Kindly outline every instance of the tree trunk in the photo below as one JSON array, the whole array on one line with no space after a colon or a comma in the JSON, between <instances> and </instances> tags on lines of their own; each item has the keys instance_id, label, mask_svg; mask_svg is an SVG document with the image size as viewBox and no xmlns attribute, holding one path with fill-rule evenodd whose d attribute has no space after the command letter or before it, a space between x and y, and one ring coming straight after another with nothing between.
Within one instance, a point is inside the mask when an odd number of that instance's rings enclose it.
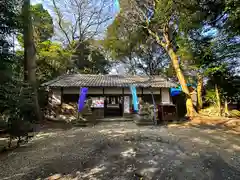
<instances>
[{"instance_id":1,"label":"tree trunk","mask_svg":"<svg viewBox=\"0 0 240 180\"><path fill-rule=\"evenodd\" d=\"M197 91L197 99L198 105L197 103L198 111L202 109L203 106L202 95L203 79L203 78L202 74L198 73L197 78L198 78Z\"/></svg>"},{"instance_id":2,"label":"tree trunk","mask_svg":"<svg viewBox=\"0 0 240 180\"><path fill-rule=\"evenodd\" d=\"M34 94L33 93L34 105L35 108L34 108L37 119L38 120L40 121L42 119L41 117L41 113L38 101L38 94L36 76L36 51L33 38L33 33L32 20L30 12L30 0L24 0L23 8L24 26L24 69L24 80L30 83L33 88Z\"/></svg>"},{"instance_id":3,"label":"tree trunk","mask_svg":"<svg viewBox=\"0 0 240 180\"><path fill-rule=\"evenodd\" d=\"M196 114L196 113L191 96L188 88L187 85L186 81L181 69L180 69L178 57L176 53L173 48L169 34L169 31L168 26L165 26L164 31L165 47L164 47L168 54L171 59L172 64L176 73L178 79L184 93L185 93L186 97L186 102L187 116L191 118L192 119ZM162 45L163 45L163 43L159 44Z\"/></svg>"},{"instance_id":4,"label":"tree trunk","mask_svg":"<svg viewBox=\"0 0 240 180\"><path fill-rule=\"evenodd\" d=\"M190 93L188 88L187 85L186 81L181 69L180 68L178 58L176 54L171 46L170 46L166 49L168 53L168 54L170 57L174 68L178 79L184 93L185 93L186 97L186 102L187 116L191 118L193 118L196 114L196 113Z\"/></svg>"},{"instance_id":5,"label":"tree trunk","mask_svg":"<svg viewBox=\"0 0 240 180\"><path fill-rule=\"evenodd\" d=\"M227 99L225 99L224 104L224 112L225 116L229 116L230 115L229 112Z\"/></svg>"},{"instance_id":6,"label":"tree trunk","mask_svg":"<svg viewBox=\"0 0 240 180\"><path fill-rule=\"evenodd\" d=\"M216 101L218 110L218 115L221 116L221 104L219 92L218 86L216 83L215 86L216 99L217 103Z\"/></svg>"},{"instance_id":7,"label":"tree trunk","mask_svg":"<svg viewBox=\"0 0 240 180\"><path fill-rule=\"evenodd\" d=\"M191 118L193 118L196 114L196 113L191 96L188 88L186 82L185 78L179 65L178 57L173 48L171 40L169 35L169 31L168 26L165 26L163 36L164 34L164 39L165 41L160 40L160 39L157 33L155 33L149 29L148 30L149 34L153 36L158 44L164 48L168 54L171 59L171 61L182 89L186 96L186 102L187 116Z\"/></svg>"}]
</instances>

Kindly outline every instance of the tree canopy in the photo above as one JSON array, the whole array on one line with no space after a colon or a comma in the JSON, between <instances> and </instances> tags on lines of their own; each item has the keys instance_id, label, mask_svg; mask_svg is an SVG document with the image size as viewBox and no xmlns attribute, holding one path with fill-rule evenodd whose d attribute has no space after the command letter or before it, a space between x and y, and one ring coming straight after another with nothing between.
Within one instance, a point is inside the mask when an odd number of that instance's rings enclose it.
<instances>
[{"instance_id":1,"label":"tree canopy","mask_svg":"<svg viewBox=\"0 0 240 180\"><path fill-rule=\"evenodd\" d=\"M162 55L162 62L170 59L171 64L167 63L164 66L162 72L170 72L172 68L176 73L170 73L176 75L183 90L186 95L189 109L188 110L189 116L193 112L193 108L186 83L192 81L201 81L198 87L202 87L203 83L203 78L207 77L210 78L208 72L213 71L224 64L228 66L237 59L239 58L239 44L236 40L238 32L237 29L239 23L235 22L239 19L238 11L239 9L235 1L197 1L193 0L189 1L163 0L145 0L143 1L129 0L120 1L121 10L113 23L108 28L107 35L105 39L105 47L110 50L113 57L117 58L121 61L124 59L133 59L135 63L142 58L147 61L147 53L143 56L137 57L137 51L139 54L139 47L144 47L145 45L149 48L156 42L161 50L157 52ZM156 60L156 53L150 58L152 63ZM141 66L144 67L144 61L141 59ZM149 63L146 67L151 67ZM152 42L148 45L149 40ZM163 57L165 53L167 56Z\"/></svg>"}]
</instances>

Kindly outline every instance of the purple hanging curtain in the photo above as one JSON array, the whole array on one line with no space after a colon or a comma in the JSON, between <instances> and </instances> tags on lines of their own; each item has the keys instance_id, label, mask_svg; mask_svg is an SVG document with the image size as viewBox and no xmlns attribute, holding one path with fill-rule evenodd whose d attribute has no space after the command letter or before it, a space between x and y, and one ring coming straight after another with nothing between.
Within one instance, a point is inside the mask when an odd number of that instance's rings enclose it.
<instances>
[{"instance_id":1,"label":"purple hanging curtain","mask_svg":"<svg viewBox=\"0 0 240 180\"><path fill-rule=\"evenodd\" d=\"M84 87L80 89L80 93L78 103L78 112L81 112L83 110L85 103L86 97L88 92L88 88Z\"/></svg>"}]
</instances>

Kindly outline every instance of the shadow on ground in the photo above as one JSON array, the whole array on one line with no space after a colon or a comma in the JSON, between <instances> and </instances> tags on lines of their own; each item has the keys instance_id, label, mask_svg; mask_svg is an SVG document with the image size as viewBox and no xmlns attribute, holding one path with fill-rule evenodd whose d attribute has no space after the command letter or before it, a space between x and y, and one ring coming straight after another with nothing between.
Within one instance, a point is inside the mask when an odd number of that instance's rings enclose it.
<instances>
[{"instance_id":1,"label":"shadow on ground","mask_svg":"<svg viewBox=\"0 0 240 180\"><path fill-rule=\"evenodd\" d=\"M215 153L204 154L194 157L189 156L183 153L177 153L171 157L166 156L165 152L153 155L148 161L146 158L149 154L130 148L126 152L114 153L108 152L107 158L100 158L105 155L98 152L98 157L96 157L87 161L83 161L69 157L60 157L53 159L34 170L29 174L22 177L24 179L36 179L40 177L46 177L44 174L52 174L48 178L55 174L61 174L62 179L96 179L100 180L113 179L129 180L141 177L145 180L150 179L156 180L157 179L210 179L215 180L236 179L236 180L240 178L240 170L231 166ZM99 147L96 151L106 149L103 147ZM40 169L45 171L43 175L39 170Z\"/></svg>"},{"instance_id":2,"label":"shadow on ground","mask_svg":"<svg viewBox=\"0 0 240 180\"><path fill-rule=\"evenodd\" d=\"M235 180L240 179L240 149L234 147L240 147L238 136L226 135L224 133L193 128L138 127L130 123L120 123L116 124L97 125L96 127L80 129L78 128L60 132L35 142L33 145L18 149L15 155L10 155L4 159L0 159L7 163L3 166L3 170L7 170L11 166L11 162L22 160L24 165L12 164L12 168L21 167L11 175L5 176L0 176L6 179L19 179L24 180L41 179L50 178L59 177L59 180L96 180L104 180L108 179L115 180L124 180L139 179L143 176L143 180L172 179L205 179L220 180L231 179ZM232 148L230 153L226 150ZM233 148L230 144L236 144Z\"/></svg>"},{"instance_id":3,"label":"shadow on ground","mask_svg":"<svg viewBox=\"0 0 240 180\"><path fill-rule=\"evenodd\" d=\"M93 145L95 146L94 150L88 154L86 159L75 159L69 155L58 157L49 161L41 166L40 169L44 169L44 174L62 174L63 175L62 179L66 178L71 179L97 179L101 180L110 179L116 179L127 180L136 179L140 177L144 179L211 179L215 180L228 179L236 179L240 178L240 170L232 166L223 159L216 152L193 152L186 149L182 146L180 142L163 137L162 138L139 134L129 134L125 136L118 132L122 142L111 141L111 135L116 138L116 132L111 132L110 139L103 143ZM38 174L38 170L24 177L38 178L42 176L43 174Z\"/></svg>"}]
</instances>

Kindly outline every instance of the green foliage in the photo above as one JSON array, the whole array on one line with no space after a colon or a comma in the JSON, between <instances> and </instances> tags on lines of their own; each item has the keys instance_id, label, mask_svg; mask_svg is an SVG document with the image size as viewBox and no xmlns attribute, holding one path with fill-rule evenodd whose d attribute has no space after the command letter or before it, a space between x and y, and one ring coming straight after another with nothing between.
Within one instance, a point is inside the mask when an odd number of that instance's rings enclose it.
<instances>
[{"instance_id":1,"label":"green foliage","mask_svg":"<svg viewBox=\"0 0 240 180\"><path fill-rule=\"evenodd\" d=\"M224 100L226 100L230 102L238 102L240 99L240 77L237 75L233 73L233 67L227 66L227 64L222 64L222 65L211 67L213 68L208 68L208 75L209 79L207 84L207 88L213 88L214 85L217 84L219 88L220 91L220 95L222 103L223 103Z\"/></svg>"},{"instance_id":2,"label":"green foliage","mask_svg":"<svg viewBox=\"0 0 240 180\"><path fill-rule=\"evenodd\" d=\"M2 40L6 35L11 33L18 28L19 28L19 14L20 10L18 7L20 3L16 0L3 0L1 1L0 2L1 11L0 22L0 30L1 38L0 40Z\"/></svg>"},{"instance_id":3,"label":"green foliage","mask_svg":"<svg viewBox=\"0 0 240 180\"><path fill-rule=\"evenodd\" d=\"M38 44L37 49L38 49L37 54L37 72L36 70L38 80L40 83L45 82L58 76L66 72L70 64L69 57L70 59L71 54L70 52L62 48L62 45L59 43L55 43L48 40Z\"/></svg>"},{"instance_id":4,"label":"green foliage","mask_svg":"<svg viewBox=\"0 0 240 180\"><path fill-rule=\"evenodd\" d=\"M236 110L231 110L233 111L230 111L231 116L240 118L240 111Z\"/></svg>"},{"instance_id":5,"label":"green foliage","mask_svg":"<svg viewBox=\"0 0 240 180\"><path fill-rule=\"evenodd\" d=\"M214 90L215 89L210 89L206 91L205 99L207 103L214 105L216 105L216 103L217 99L216 94Z\"/></svg>"},{"instance_id":6,"label":"green foliage","mask_svg":"<svg viewBox=\"0 0 240 180\"><path fill-rule=\"evenodd\" d=\"M183 61L185 67L185 71L194 71L200 73L204 76L207 81L207 85L206 87L208 92L206 96L207 101L212 104L216 102L216 98L212 90L217 83L220 92L221 104L225 100L229 102L235 102L239 100L239 85L237 73L237 68L239 65L238 60L237 60L240 54L239 42L237 37L233 37L231 33L227 32L226 27L222 26L217 28L217 36L211 35L205 35L201 33L203 28L200 29L191 34L190 38L182 38L184 43L182 43L183 47L178 48L183 49L181 57L190 57ZM209 31L213 31L213 27L210 27Z\"/></svg>"},{"instance_id":7,"label":"green foliage","mask_svg":"<svg viewBox=\"0 0 240 180\"><path fill-rule=\"evenodd\" d=\"M70 65L70 61L69 60L71 55L71 51L63 48L61 43L53 42L49 40L53 34L53 22L52 18L48 12L48 11L44 9L42 4L31 5L31 12L33 25L34 35L34 39L37 52L37 62L36 60L37 66L36 71L37 79L40 84L47 81L52 79L66 72ZM19 34L17 38L19 43L23 48L23 35ZM23 51L17 51L18 56L23 58Z\"/></svg>"},{"instance_id":8,"label":"green foliage","mask_svg":"<svg viewBox=\"0 0 240 180\"><path fill-rule=\"evenodd\" d=\"M221 30L221 31L217 37L212 40L209 47L209 51L204 52L205 54L209 53L209 59L203 63L204 65L205 74L209 79L207 87L212 86L213 88L214 84L218 85L220 92L222 101L227 100L225 101L236 102L240 100L240 82L239 77L237 71L237 67L239 67L239 63L237 59L240 54L239 43L234 36L233 38L230 33L226 33L225 29Z\"/></svg>"},{"instance_id":9,"label":"green foliage","mask_svg":"<svg viewBox=\"0 0 240 180\"><path fill-rule=\"evenodd\" d=\"M208 23L216 18L224 8L224 3L216 1L207 2L203 0L199 2L195 0L185 1L166 0L150 1L146 0L140 1L136 1L132 0L130 4L123 0L121 3L122 10L119 15L115 18L114 22L108 27L107 36L105 40L105 47L110 50L110 51L114 59L133 58L139 59L138 54L138 48L145 44L150 47L152 45L146 43L149 38L153 38L165 44L166 40L164 34L165 33L169 34L169 39L174 50L180 56L183 63L187 60L190 61L194 61L197 59L189 51L191 48L191 43L189 43L189 34L202 27L204 23ZM142 68L150 63L143 63L148 58L143 58L140 63ZM153 15L148 21L147 18L149 10L153 10ZM153 36L148 30L150 29L157 36ZM187 67L194 64L192 62L188 62ZM166 56L162 61L169 60ZM163 46L167 52L165 45L161 45ZM171 68L167 63L167 68Z\"/></svg>"},{"instance_id":10,"label":"green foliage","mask_svg":"<svg viewBox=\"0 0 240 180\"><path fill-rule=\"evenodd\" d=\"M118 15L110 26L108 27L107 32L106 38L104 40L103 45L106 49L110 51L111 54L114 59L124 59L124 57L129 56L134 52L134 48L138 47L141 43L141 42L145 41L146 34L144 34L143 28L139 28L135 29L129 26L128 22L126 22L126 19L121 15L123 14L118 14Z\"/></svg>"},{"instance_id":11,"label":"green foliage","mask_svg":"<svg viewBox=\"0 0 240 180\"><path fill-rule=\"evenodd\" d=\"M3 14L1 14L0 20L1 27L0 25L1 34L0 45L8 44L3 51L0 52L0 76L1 74L0 83L0 121L3 126L10 124L14 121L18 121L22 120L27 121L32 121L35 119L32 108L33 110L32 101L33 103L32 94L32 88L27 84L23 83L21 75L21 69L22 63L16 54L11 50L14 46L12 40L11 42L13 34L17 32L21 27L19 24L20 11L20 7L17 1L12 0L8 1L1 1L0 3L1 9L3 6Z\"/></svg>"},{"instance_id":12,"label":"green foliage","mask_svg":"<svg viewBox=\"0 0 240 180\"><path fill-rule=\"evenodd\" d=\"M203 24L204 20L206 23L213 20L221 13L224 8L224 4L220 1L211 1L207 2L204 0L199 1L193 0L184 1L176 0L178 1L172 0L159 0L155 2L154 15L150 22L150 28L154 29L157 32L163 31L166 26L168 26L170 31L172 31L172 40L174 40L176 33L174 36L174 31L180 33L189 33L189 31L200 28Z\"/></svg>"},{"instance_id":13,"label":"green foliage","mask_svg":"<svg viewBox=\"0 0 240 180\"><path fill-rule=\"evenodd\" d=\"M129 22L122 16L124 15L120 13L115 19L113 23L108 27L107 31L107 35L102 44L105 49L109 52L111 56L115 61L119 61L123 63L127 66L129 72L135 74L138 72L148 75L157 75L161 73L165 73L165 72L169 66L169 60L166 54L162 48L155 42L150 38L148 36L144 28L140 27L133 27L129 26Z\"/></svg>"},{"instance_id":14,"label":"green foliage","mask_svg":"<svg viewBox=\"0 0 240 180\"><path fill-rule=\"evenodd\" d=\"M226 15L227 13L229 17L227 22L225 26L227 28L235 33L239 34L240 30L240 11L239 0L227 0L225 1L226 5L225 9Z\"/></svg>"},{"instance_id":15,"label":"green foliage","mask_svg":"<svg viewBox=\"0 0 240 180\"><path fill-rule=\"evenodd\" d=\"M72 53L66 49L64 49L60 43L54 42L47 40L48 41L39 42L37 45L37 58L36 62L37 66L36 71L37 79L39 83L40 84L47 81L52 79L66 72L67 70L70 66L70 60L69 60ZM24 52L22 51L17 51L17 56L23 60L23 56ZM23 68L21 68L21 73L23 72Z\"/></svg>"},{"instance_id":16,"label":"green foliage","mask_svg":"<svg viewBox=\"0 0 240 180\"><path fill-rule=\"evenodd\" d=\"M11 80L13 81L8 83L3 87L1 89L1 103L2 105L0 110L5 116L13 120L18 120L23 119L29 121L34 121L35 117L32 108L33 110L33 98L32 100L33 95L33 91L30 85L24 83L18 80ZM8 102L4 104L3 103L3 102Z\"/></svg>"},{"instance_id":17,"label":"green foliage","mask_svg":"<svg viewBox=\"0 0 240 180\"><path fill-rule=\"evenodd\" d=\"M109 70L110 65L108 59L106 59L106 57L97 47L93 46L94 42L92 42L89 40L90 41L81 42L83 43L79 44L76 50L73 55L72 59L77 70L78 71L82 73L91 74L106 74Z\"/></svg>"},{"instance_id":18,"label":"green foliage","mask_svg":"<svg viewBox=\"0 0 240 180\"><path fill-rule=\"evenodd\" d=\"M48 11L45 9L44 9L42 4L35 4L37 5L32 5L31 8L32 17L34 33L34 39L38 39L41 42L45 41L52 37L54 31L53 22L52 18Z\"/></svg>"},{"instance_id":19,"label":"green foliage","mask_svg":"<svg viewBox=\"0 0 240 180\"><path fill-rule=\"evenodd\" d=\"M31 12L33 28L33 34L35 43L39 43L45 41L49 39L53 36L54 30L53 21L51 16L47 10L43 8L43 5L41 4L34 4L36 5L31 5ZM20 33L17 37L18 41L23 48L23 35L21 34ZM21 30L23 27L23 15L21 15Z\"/></svg>"},{"instance_id":20,"label":"green foliage","mask_svg":"<svg viewBox=\"0 0 240 180\"><path fill-rule=\"evenodd\" d=\"M5 1L0 1L1 12L0 21L0 77L1 75L0 82L0 86L10 80L12 75L11 68L13 61L13 55L11 49L14 45L11 38L13 34L14 33L15 33L19 26L18 20L19 10L15 8L18 4L18 2L14 0L8 0L10 1L3 0Z\"/></svg>"},{"instance_id":21,"label":"green foliage","mask_svg":"<svg viewBox=\"0 0 240 180\"><path fill-rule=\"evenodd\" d=\"M10 49L13 45L9 38L6 37L10 36L17 30L18 26L17 19L18 15L18 11L14 8L17 4L17 2L13 0L9 1L0 1L1 12L0 21L0 31L1 35L0 44L1 51L0 52L0 77L1 75L0 82L0 99L3 100L0 104L0 109L4 109L4 106L9 103L8 102L4 97L9 93L4 92L3 90L9 82L11 82L12 77L13 73L12 71L13 57L14 57ZM4 116L3 111L0 111L1 115L1 120L4 121Z\"/></svg>"}]
</instances>

